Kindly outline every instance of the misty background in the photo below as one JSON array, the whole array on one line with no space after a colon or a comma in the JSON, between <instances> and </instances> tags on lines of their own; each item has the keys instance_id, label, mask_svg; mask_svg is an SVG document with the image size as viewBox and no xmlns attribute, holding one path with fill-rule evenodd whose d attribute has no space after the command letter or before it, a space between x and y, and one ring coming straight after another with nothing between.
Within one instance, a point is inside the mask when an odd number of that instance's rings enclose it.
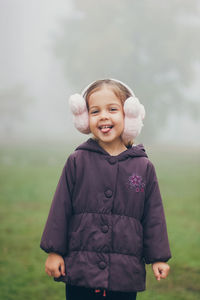
<instances>
[{"instance_id":1,"label":"misty background","mask_svg":"<svg viewBox=\"0 0 200 300\"><path fill-rule=\"evenodd\" d=\"M71 93L81 92L91 81L102 78L115 78L123 81L131 87L146 109L146 116L142 133L137 142L185 145L200 146L200 91L199 87L200 79L200 2L196 0L173 0L165 1L153 0L127 1L111 0L61 0L57 1L49 0L0 0L0 67L0 142L30 143L38 141L59 141L84 140L88 137L80 134L74 129L68 106L68 99Z\"/></svg>"},{"instance_id":2,"label":"misty background","mask_svg":"<svg viewBox=\"0 0 200 300\"><path fill-rule=\"evenodd\" d=\"M46 254L38 247L50 206L64 163L73 149L89 137L78 132L74 127L68 105L69 96L73 93L79 93L91 82L97 79L109 77L118 79L129 85L144 106L146 111L143 129L135 143L143 143L148 155L155 166L164 203L172 256L170 276L164 281L158 283L153 276L150 266L147 266L147 292L138 294L138 299L187 300L200 299L200 267L199 252L200 246L199 231L200 191L199 187L200 179L200 37L200 0L194 0L37 0L0 0L0 177L0 270L2 275L0 281L0 299L55 300L64 299L64 285L52 284L52 279L47 276L44 269Z\"/></svg>"}]
</instances>

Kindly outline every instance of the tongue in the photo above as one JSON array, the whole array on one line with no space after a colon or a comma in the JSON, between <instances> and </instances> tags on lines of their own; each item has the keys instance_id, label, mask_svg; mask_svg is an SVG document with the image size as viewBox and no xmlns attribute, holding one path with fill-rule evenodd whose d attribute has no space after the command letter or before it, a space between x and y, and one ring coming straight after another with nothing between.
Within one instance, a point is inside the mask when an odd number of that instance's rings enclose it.
<instances>
[{"instance_id":1,"label":"tongue","mask_svg":"<svg viewBox=\"0 0 200 300\"><path fill-rule=\"evenodd\" d=\"M108 127L106 128L102 128L101 131L103 133L107 133L112 129Z\"/></svg>"}]
</instances>

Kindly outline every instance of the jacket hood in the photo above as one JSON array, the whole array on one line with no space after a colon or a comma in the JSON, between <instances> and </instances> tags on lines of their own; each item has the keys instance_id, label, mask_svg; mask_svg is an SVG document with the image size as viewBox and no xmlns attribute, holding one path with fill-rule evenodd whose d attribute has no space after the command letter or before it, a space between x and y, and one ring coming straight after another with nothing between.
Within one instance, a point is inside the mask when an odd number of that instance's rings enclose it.
<instances>
[{"instance_id":1,"label":"jacket hood","mask_svg":"<svg viewBox=\"0 0 200 300\"><path fill-rule=\"evenodd\" d=\"M145 151L143 144L138 144L138 145L128 148L123 152L116 156L114 156L120 160L123 160L129 157L148 157ZM97 141L91 138L76 148L76 150L83 150L87 151L96 152L100 154L111 156L108 152L107 152L99 145Z\"/></svg>"}]
</instances>

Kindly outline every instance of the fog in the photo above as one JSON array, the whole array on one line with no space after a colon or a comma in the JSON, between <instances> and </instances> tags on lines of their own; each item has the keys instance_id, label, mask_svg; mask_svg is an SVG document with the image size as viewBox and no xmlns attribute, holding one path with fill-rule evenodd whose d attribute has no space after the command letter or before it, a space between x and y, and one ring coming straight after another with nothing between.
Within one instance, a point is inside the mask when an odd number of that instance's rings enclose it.
<instances>
[{"instance_id":1,"label":"fog","mask_svg":"<svg viewBox=\"0 0 200 300\"><path fill-rule=\"evenodd\" d=\"M77 87L75 79L72 84L71 78L76 76L77 69L72 65L77 63L72 59L70 67L64 67L64 56L60 59L59 54L62 49L63 28L67 19L76 21L83 17L80 8L80 1L64 0L55 1L49 0L0 0L0 36L1 40L0 47L1 51L0 60L1 69L0 76L0 103L1 113L0 138L2 142L12 142L51 141L69 141L76 138L82 140L87 137L77 133L72 124L72 119L68 107L68 98L70 93L80 92L88 82L83 76L78 79ZM157 122L157 127L162 129L157 132L155 142L165 144L177 144L182 145L190 143L194 146L200 146L200 127L199 114L200 92L199 86L200 78L200 57L195 59L193 76L189 75L190 84L181 87L188 105L181 105L181 109L171 110L165 123L161 125ZM200 53L199 44L199 38L196 34L196 29L200 27L200 10L196 11L196 16L191 14L189 3L187 9L191 16L182 14L181 22L189 24L191 28L195 28L192 38L193 45ZM137 84L130 79L128 84L137 91ZM69 41L73 36L76 28L70 27ZM78 56L81 61L81 56L83 43L80 42ZM154 115L164 113L165 107L161 112L156 110L156 105L153 109ZM118 79L123 80L124 76L120 76L120 69L116 73ZM154 137L155 126L150 129L150 134ZM90 64L84 71L86 75L90 71ZM187 38L185 38L185 48L183 52L187 50ZM157 5L157 1L150 1L152 6ZM57 40L61 50L56 51ZM64 48L63 52L67 59L68 54ZM187 113L193 105L193 113ZM145 134L140 140L145 143ZM151 107L147 110L151 116ZM163 80L158 74L158 81ZM143 85L145 90L146 83L144 79ZM176 103L176 94L173 99ZM112 73L113 63L110 67ZM145 132L145 121L143 130ZM143 99L139 99L143 104Z\"/></svg>"}]
</instances>

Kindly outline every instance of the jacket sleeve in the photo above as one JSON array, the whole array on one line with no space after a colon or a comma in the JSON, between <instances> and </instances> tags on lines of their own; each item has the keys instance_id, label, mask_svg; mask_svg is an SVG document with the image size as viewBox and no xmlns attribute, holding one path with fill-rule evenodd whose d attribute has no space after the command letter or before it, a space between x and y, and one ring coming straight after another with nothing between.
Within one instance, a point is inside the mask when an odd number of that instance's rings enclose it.
<instances>
[{"instance_id":1,"label":"jacket sleeve","mask_svg":"<svg viewBox=\"0 0 200 300\"><path fill-rule=\"evenodd\" d=\"M160 261L161 262L167 262L171 258L171 254L169 244L166 223L163 206L157 178L155 170L153 165L149 160L147 168L146 194L145 199L144 212L142 220L143 230L143 255L146 263L148 264Z\"/></svg>"},{"instance_id":2,"label":"jacket sleeve","mask_svg":"<svg viewBox=\"0 0 200 300\"><path fill-rule=\"evenodd\" d=\"M69 157L63 169L55 192L46 223L42 236L40 246L44 251L48 253L53 252L65 256L67 253L67 245L68 229L69 219L72 213L72 205L71 200L73 191L74 183L74 173L75 175L74 159L71 157Z\"/></svg>"}]
</instances>

